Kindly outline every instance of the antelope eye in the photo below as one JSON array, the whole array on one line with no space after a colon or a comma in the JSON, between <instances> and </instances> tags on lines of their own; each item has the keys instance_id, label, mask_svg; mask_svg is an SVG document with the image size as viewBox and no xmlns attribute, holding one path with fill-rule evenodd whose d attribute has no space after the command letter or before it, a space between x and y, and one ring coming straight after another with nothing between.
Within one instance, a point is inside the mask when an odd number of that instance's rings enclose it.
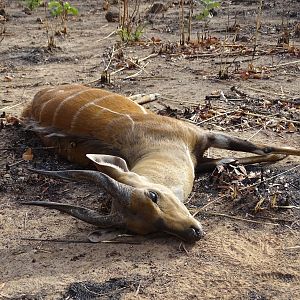
<instances>
[{"instance_id":1,"label":"antelope eye","mask_svg":"<svg viewBox=\"0 0 300 300\"><path fill-rule=\"evenodd\" d=\"M157 204L158 198L158 194L155 192L151 191L150 190L148 195L151 200L155 203Z\"/></svg>"}]
</instances>

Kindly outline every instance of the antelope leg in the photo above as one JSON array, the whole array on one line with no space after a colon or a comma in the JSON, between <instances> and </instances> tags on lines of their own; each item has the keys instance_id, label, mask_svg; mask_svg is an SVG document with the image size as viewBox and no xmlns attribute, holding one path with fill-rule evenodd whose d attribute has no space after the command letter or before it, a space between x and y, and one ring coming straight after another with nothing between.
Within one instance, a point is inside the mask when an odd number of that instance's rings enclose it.
<instances>
[{"instance_id":1,"label":"antelope leg","mask_svg":"<svg viewBox=\"0 0 300 300\"><path fill-rule=\"evenodd\" d=\"M260 155L278 154L293 155L300 156L300 150L287 147L280 147L264 145L255 144L251 142L234 137L218 133L208 133L207 136L208 142L205 148L213 147L223 149L238 151L253 153Z\"/></svg>"},{"instance_id":2,"label":"antelope leg","mask_svg":"<svg viewBox=\"0 0 300 300\"><path fill-rule=\"evenodd\" d=\"M216 167L218 165L223 165L231 163L236 163L245 165L249 165L259 163L273 163L281 160L287 157L287 155L280 155L270 154L272 155L267 155L253 156L241 158L224 158L218 159L204 158L199 161L197 165L196 170L198 172L208 172L213 171Z\"/></svg>"},{"instance_id":3,"label":"antelope leg","mask_svg":"<svg viewBox=\"0 0 300 300\"><path fill-rule=\"evenodd\" d=\"M113 227L123 227L124 225L123 218L119 214L101 215L97 212L93 210L82 207L66 204L54 202L38 201L29 201L27 202L22 202L21 205L29 205L40 206L48 208L57 210L68 214L87 223L95 225L102 228Z\"/></svg>"},{"instance_id":4,"label":"antelope leg","mask_svg":"<svg viewBox=\"0 0 300 300\"><path fill-rule=\"evenodd\" d=\"M246 165L260 163L273 163L282 160L288 156L289 155L279 155L271 154L269 155L253 156L241 158L237 158L237 163Z\"/></svg>"}]
</instances>

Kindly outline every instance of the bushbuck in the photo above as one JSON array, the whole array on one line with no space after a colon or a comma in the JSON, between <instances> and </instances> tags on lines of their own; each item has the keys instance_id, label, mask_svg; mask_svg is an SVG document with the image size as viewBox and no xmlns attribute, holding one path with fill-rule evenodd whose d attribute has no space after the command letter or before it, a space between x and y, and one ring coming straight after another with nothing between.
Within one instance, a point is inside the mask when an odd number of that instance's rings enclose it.
<instances>
[{"instance_id":1,"label":"bushbuck","mask_svg":"<svg viewBox=\"0 0 300 300\"><path fill-rule=\"evenodd\" d=\"M71 161L86 167L94 164L97 170L78 170L50 171L36 170L40 173L70 180L87 180L104 188L113 198L110 215L101 215L96 211L63 203L39 201L24 202L29 205L36 205L59 210L100 228L115 227L125 228L140 235L161 231L169 233L189 242L195 242L205 234L198 220L190 214L184 203L192 189L196 171L212 169L225 160L205 158L203 154L209 147L213 147L253 153L257 155L237 160L245 164L275 161L281 159L283 155L300 155L300 150L288 148L259 145L234 137L206 131L193 124L172 118L155 114L126 97L104 90L73 84L46 88L37 93L33 100L24 111L22 117L26 126L39 134L46 145L54 147L58 153Z\"/></svg>"}]
</instances>

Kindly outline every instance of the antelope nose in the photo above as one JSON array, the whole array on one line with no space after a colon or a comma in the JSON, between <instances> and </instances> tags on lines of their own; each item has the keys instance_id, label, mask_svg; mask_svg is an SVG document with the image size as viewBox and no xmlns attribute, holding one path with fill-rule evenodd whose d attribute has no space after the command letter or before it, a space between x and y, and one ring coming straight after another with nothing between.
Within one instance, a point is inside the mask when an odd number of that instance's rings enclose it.
<instances>
[{"instance_id":1,"label":"antelope nose","mask_svg":"<svg viewBox=\"0 0 300 300\"><path fill-rule=\"evenodd\" d=\"M196 227L192 226L191 229L191 235L193 240L196 241L200 240L204 235L204 232L202 228L200 227Z\"/></svg>"}]
</instances>

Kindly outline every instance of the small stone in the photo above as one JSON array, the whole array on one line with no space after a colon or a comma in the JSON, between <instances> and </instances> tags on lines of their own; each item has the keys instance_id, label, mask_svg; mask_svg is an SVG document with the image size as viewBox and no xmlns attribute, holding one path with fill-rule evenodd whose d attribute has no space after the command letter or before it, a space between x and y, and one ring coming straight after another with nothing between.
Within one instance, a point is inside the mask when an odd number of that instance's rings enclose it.
<instances>
[{"instance_id":1,"label":"small stone","mask_svg":"<svg viewBox=\"0 0 300 300\"><path fill-rule=\"evenodd\" d=\"M25 181L25 177L21 176L22 177L18 177L17 182L18 183L23 183Z\"/></svg>"},{"instance_id":2,"label":"small stone","mask_svg":"<svg viewBox=\"0 0 300 300\"><path fill-rule=\"evenodd\" d=\"M106 20L109 22L118 22L119 20L119 12L117 11L108 11L105 15Z\"/></svg>"},{"instance_id":3,"label":"small stone","mask_svg":"<svg viewBox=\"0 0 300 300\"><path fill-rule=\"evenodd\" d=\"M44 23L42 19L43 18L38 17L36 20L37 23L42 24Z\"/></svg>"}]
</instances>

